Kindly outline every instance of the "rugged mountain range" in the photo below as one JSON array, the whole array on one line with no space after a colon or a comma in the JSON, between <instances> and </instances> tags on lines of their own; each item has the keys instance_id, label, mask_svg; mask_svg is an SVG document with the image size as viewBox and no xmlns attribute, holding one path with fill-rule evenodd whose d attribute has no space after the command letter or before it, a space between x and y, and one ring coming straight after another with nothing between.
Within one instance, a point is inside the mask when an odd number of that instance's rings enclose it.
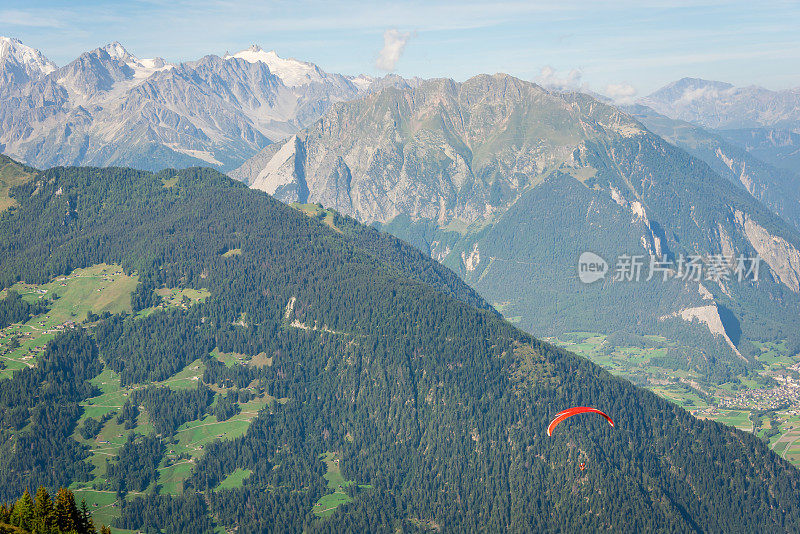
<instances>
[{"instance_id":1,"label":"rugged mountain range","mask_svg":"<svg viewBox=\"0 0 800 534\"><path fill-rule=\"evenodd\" d=\"M481 76L459 83L449 80L429 80L413 88L392 88L335 106L312 126L285 141L271 145L231 175L288 202L317 202L368 223L375 223L414 244L456 271L502 312L536 334L554 334L569 330L606 331L610 328L695 337L705 327L715 342L688 359L695 365L714 367L707 354L727 354L727 365L748 365L751 361L748 343L772 336L793 337L800 304L800 237L797 231L763 206L741 185L733 186L703 161L664 141L628 114L583 94L551 93L534 84L503 75ZM626 255L663 256L671 260L698 254L707 258L721 254L727 257L760 255L765 263L758 282L742 283L728 279L689 281L669 276L671 280L628 283L613 280L615 259ZM579 256L587 250L605 257L611 271L604 281L584 286L575 275Z\"/></svg>"},{"instance_id":2,"label":"rugged mountain range","mask_svg":"<svg viewBox=\"0 0 800 534\"><path fill-rule=\"evenodd\" d=\"M647 106L665 116L694 124L713 131L731 143L740 146L756 157L773 166L800 175L800 88L777 91L772 91L759 86L737 87L727 83L690 78L685 78L660 89L640 100L640 104Z\"/></svg>"},{"instance_id":3,"label":"rugged mountain range","mask_svg":"<svg viewBox=\"0 0 800 534\"><path fill-rule=\"evenodd\" d=\"M138 59L117 42L87 53L60 69L20 42L4 39L1 58L4 75L0 91L0 142L5 152L42 167L64 164L129 165L149 169L203 164L228 169L261 151L231 174L288 202L317 202L368 223L380 224L459 272L507 315L535 332L553 334L567 329L629 326L638 331L698 330L688 320L698 319L732 361L747 361L747 341L786 335L797 300L799 196L794 173L793 91L777 92L688 79L663 88L644 101L650 106L703 124L681 122L641 106L630 111L634 117L588 95L553 93L507 76L479 76L459 85L451 80L351 77L327 73L312 64L280 57L259 47L174 65L159 59ZM586 248L609 258L638 252L678 258L682 254L762 254L770 270L755 288L712 282L622 286L614 282L601 296L574 281L575 262ZM630 298L641 305L619 314L618 303ZM554 253L542 236L562 244L545 266L541 261ZM736 319L731 331L720 327L723 317ZM523 234L531 214L538 218L537 226ZM746 316L742 346L736 322ZM502 245L504 239L528 244L529 248ZM793 226L788 228L747 194ZM594 300L601 303L596 314L586 312Z\"/></svg>"},{"instance_id":4,"label":"rugged mountain range","mask_svg":"<svg viewBox=\"0 0 800 534\"><path fill-rule=\"evenodd\" d=\"M281 140L319 117L334 102L353 98L368 90L373 80L368 77L349 77L327 73L312 64L278 57L255 46L235 54L220 57L211 55L195 61L172 65L159 58L140 60L116 42L83 54L60 69L37 51L5 37L0 52L0 146L2 152L40 168L58 165L127 165L150 169L204 164L226 169L235 166L274 140Z\"/></svg>"},{"instance_id":5,"label":"rugged mountain range","mask_svg":"<svg viewBox=\"0 0 800 534\"><path fill-rule=\"evenodd\" d=\"M735 131L714 131L694 124L666 117L655 112L646 106L638 105L625 109L633 116L653 132L706 163L718 174L743 187L757 199L769 207L778 215L791 224L795 229L800 230L800 176L788 169L778 167L763 160L754 139L750 145L743 139L730 139ZM743 135L744 130L736 131ZM797 135L787 133L790 137Z\"/></svg>"},{"instance_id":6,"label":"rugged mountain range","mask_svg":"<svg viewBox=\"0 0 800 534\"><path fill-rule=\"evenodd\" d=\"M156 174L129 169L59 168L20 175L11 193L18 206L0 217L0 288L47 284L47 290L0 298L3 327L12 321L45 320L73 295L62 284L77 284L73 268L95 269L98 294L125 278L131 306L89 315L82 301L70 324L0 385L0 498L7 499L28 487L69 485L78 497L107 503L96 511L124 530L180 532L429 532L433 531L588 532L796 532L800 526L800 473L753 435L709 421L697 420L679 407L610 374L590 362L530 337L489 311L476 309L464 301L482 304L458 279L400 242L339 217L311 218L210 169L167 170ZM572 418L547 435L547 422L562 408L577 405L597 406L612 415L615 425L588 415ZM474 97L493 84L532 95L540 89L495 77L468 89ZM609 115L610 122L590 129L633 132ZM596 104L578 101L572 113ZM169 298L175 291L184 295L183 303Z\"/></svg>"},{"instance_id":7,"label":"rugged mountain range","mask_svg":"<svg viewBox=\"0 0 800 534\"><path fill-rule=\"evenodd\" d=\"M684 78L665 86L639 101L663 115L715 129L744 129L766 127L782 130L798 131L800 127L800 88L777 91L773 91L758 86L736 87L729 83L692 78Z\"/></svg>"}]
</instances>

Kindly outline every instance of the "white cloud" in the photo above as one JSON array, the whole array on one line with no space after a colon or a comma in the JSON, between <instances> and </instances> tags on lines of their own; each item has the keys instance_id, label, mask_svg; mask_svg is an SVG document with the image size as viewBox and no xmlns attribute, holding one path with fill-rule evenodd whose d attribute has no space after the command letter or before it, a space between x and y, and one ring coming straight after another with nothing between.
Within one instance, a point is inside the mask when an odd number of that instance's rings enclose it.
<instances>
[{"instance_id":1,"label":"white cloud","mask_svg":"<svg viewBox=\"0 0 800 534\"><path fill-rule=\"evenodd\" d=\"M631 84L625 83L619 83L617 84L610 84L605 87L604 94L615 101L615 102L623 104L632 103L637 91Z\"/></svg>"},{"instance_id":2,"label":"white cloud","mask_svg":"<svg viewBox=\"0 0 800 534\"><path fill-rule=\"evenodd\" d=\"M44 28L58 28L63 26L61 22L51 16L46 16L42 14L33 12L18 10L5 10L0 12L0 20L9 25L14 26L39 27Z\"/></svg>"},{"instance_id":3,"label":"white cloud","mask_svg":"<svg viewBox=\"0 0 800 534\"><path fill-rule=\"evenodd\" d=\"M676 103L679 105L688 105L697 100L714 100L720 97L720 95L726 92L730 93L733 90L721 91L714 87L699 87L695 89L686 89Z\"/></svg>"},{"instance_id":4,"label":"white cloud","mask_svg":"<svg viewBox=\"0 0 800 534\"><path fill-rule=\"evenodd\" d=\"M412 36L412 32L401 32L396 29L389 29L384 32L384 44L376 60L375 64L378 69L386 71L394 71L396 65L403 53L407 43Z\"/></svg>"},{"instance_id":5,"label":"white cloud","mask_svg":"<svg viewBox=\"0 0 800 534\"><path fill-rule=\"evenodd\" d=\"M581 88L582 72L578 69L573 69L564 75L561 75L556 69L548 65L541 69L540 75L533 79L536 83L546 88L561 90L574 90Z\"/></svg>"}]
</instances>

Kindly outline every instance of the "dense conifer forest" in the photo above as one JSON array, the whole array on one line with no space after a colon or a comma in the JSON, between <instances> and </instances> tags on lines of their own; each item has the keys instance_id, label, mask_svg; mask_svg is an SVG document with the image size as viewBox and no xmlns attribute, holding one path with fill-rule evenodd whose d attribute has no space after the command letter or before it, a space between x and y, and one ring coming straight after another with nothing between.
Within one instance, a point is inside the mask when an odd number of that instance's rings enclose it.
<instances>
[{"instance_id":1,"label":"dense conifer forest","mask_svg":"<svg viewBox=\"0 0 800 534\"><path fill-rule=\"evenodd\" d=\"M219 526L240 532L525 531L708 532L796 531L800 529L800 473L753 436L711 421L704 421L574 355L533 338L504 321L453 275L404 244L341 217L335 229L206 168L149 173L125 169L55 168L12 190L19 208L0 214L0 288L17 282L44 283L81 267L117 263L139 280L130 313L96 315L55 337L33 365L0 382L0 499L16 499L26 488L67 486L91 478L87 448L73 437L86 399L99 394L93 382L101 372L118 372L122 384L136 388L118 415L120 424L135 428L144 410L153 429L148 435L131 434L117 456L107 462L108 487L124 500L116 527L167 532L210 532ZM230 417L235 403L257 393L271 399L242 435L208 444L177 493L160 492L157 466L180 424L215 413ZM323 456L337 454L347 500L330 515L314 514L315 503L329 491ZM553 414L574 404L596 406L614 417L615 427L587 415L569 419L549 438L545 430ZM211 296L191 305L165 307L155 291L161 288L203 288ZM206 368L196 386L176 393L159 384L199 359ZM212 353L262 355L267 364L221 363ZM222 481L241 469L250 475L229 490Z\"/></svg>"}]
</instances>

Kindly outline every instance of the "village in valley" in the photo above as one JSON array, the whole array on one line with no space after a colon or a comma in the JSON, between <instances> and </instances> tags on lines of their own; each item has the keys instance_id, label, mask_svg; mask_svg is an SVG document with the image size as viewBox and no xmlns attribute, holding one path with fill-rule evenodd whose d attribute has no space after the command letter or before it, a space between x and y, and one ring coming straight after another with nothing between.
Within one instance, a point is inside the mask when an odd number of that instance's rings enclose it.
<instances>
[{"instance_id":1,"label":"village in valley","mask_svg":"<svg viewBox=\"0 0 800 534\"><path fill-rule=\"evenodd\" d=\"M644 346L610 347L604 334L584 332L574 332L547 340L588 358L603 366L614 374L628 379L681 406L697 417L714 420L759 435L778 455L800 467L800 354L791 354L784 343L761 343L759 361L764 368L750 377L742 377L720 384L711 382L693 371L668 369L656 365L658 356L663 356L674 343L660 336L644 336L647 342Z\"/></svg>"}]
</instances>

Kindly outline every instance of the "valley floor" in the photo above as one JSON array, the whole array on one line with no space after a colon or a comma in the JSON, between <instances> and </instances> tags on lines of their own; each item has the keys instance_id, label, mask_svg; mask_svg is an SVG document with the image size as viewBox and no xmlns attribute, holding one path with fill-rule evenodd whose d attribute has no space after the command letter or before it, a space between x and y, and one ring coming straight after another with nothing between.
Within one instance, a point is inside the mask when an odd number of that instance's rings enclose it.
<instances>
[{"instance_id":1,"label":"valley floor","mask_svg":"<svg viewBox=\"0 0 800 534\"><path fill-rule=\"evenodd\" d=\"M593 332L571 332L546 340L590 359L615 374L647 388L664 398L684 408L697 417L710 419L754 433L769 443L770 447L784 459L800 468L800 354L791 355L783 343L761 343L759 360L765 367L755 378L742 376L722 384L714 384L692 370L669 369L655 365L654 360L665 353L674 343L661 336L644 336L645 343L638 346L612 347L607 341L607 335Z\"/></svg>"}]
</instances>

